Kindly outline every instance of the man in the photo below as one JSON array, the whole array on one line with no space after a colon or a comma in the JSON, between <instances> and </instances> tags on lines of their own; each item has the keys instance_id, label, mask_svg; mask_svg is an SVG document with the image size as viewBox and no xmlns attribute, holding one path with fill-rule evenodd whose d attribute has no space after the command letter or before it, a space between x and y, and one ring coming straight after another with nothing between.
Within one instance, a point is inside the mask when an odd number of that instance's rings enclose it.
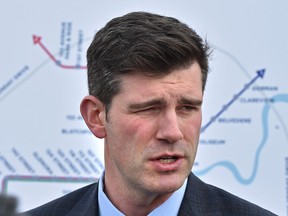
<instances>
[{"instance_id":1,"label":"man","mask_svg":"<svg viewBox=\"0 0 288 216\"><path fill-rule=\"evenodd\" d=\"M192 166L196 155L202 119L201 108L208 70L209 47L194 31L186 25L173 18L142 12L134 12L112 20L97 33L87 52L89 95L84 98L81 104L81 113L88 127L95 136L104 140L105 171L97 183L90 185L28 212L27 214L43 216L62 216L83 215L87 216L102 215L203 215L275 215L270 212L215 187L204 183L191 173Z\"/></svg>"}]
</instances>

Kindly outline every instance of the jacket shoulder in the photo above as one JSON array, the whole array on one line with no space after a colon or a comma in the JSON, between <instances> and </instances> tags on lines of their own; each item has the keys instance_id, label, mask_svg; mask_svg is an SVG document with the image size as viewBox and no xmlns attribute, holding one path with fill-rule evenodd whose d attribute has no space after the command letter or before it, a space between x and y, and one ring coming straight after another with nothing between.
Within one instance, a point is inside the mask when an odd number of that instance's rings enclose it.
<instances>
[{"instance_id":1,"label":"jacket shoulder","mask_svg":"<svg viewBox=\"0 0 288 216\"><path fill-rule=\"evenodd\" d=\"M188 179L188 183L180 209L180 213L184 213L179 215L258 215L265 216L276 215L248 201L243 199L215 186L207 184L203 182L193 174L191 173ZM184 212L191 212L188 214Z\"/></svg>"},{"instance_id":2,"label":"jacket shoulder","mask_svg":"<svg viewBox=\"0 0 288 216\"><path fill-rule=\"evenodd\" d=\"M57 216L61 215L62 216L75 215L71 212L75 212L75 209L79 209L77 211L83 213L80 215L85 215L85 211L87 211L87 209L91 208L90 204L93 202L95 207L96 206L98 201L97 197L98 189L98 184L97 182L81 188L71 192L61 197L49 202L45 204L28 211L18 215L21 216Z\"/></svg>"}]
</instances>

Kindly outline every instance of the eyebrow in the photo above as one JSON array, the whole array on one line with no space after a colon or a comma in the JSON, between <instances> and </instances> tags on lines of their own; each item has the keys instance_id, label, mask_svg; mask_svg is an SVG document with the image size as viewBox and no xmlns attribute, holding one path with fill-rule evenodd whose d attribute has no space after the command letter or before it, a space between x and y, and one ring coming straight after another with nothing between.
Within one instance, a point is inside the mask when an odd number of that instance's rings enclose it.
<instances>
[{"instance_id":1,"label":"eyebrow","mask_svg":"<svg viewBox=\"0 0 288 216\"><path fill-rule=\"evenodd\" d=\"M162 106L166 105L166 102L162 99L156 99L158 98L154 99L138 103L134 103L129 105L129 109L133 110L137 110L153 106Z\"/></svg>"},{"instance_id":2,"label":"eyebrow","mask_svg":"<svg viewBox=\"0 0 288 216\"><path fill-rule=\"evenodd\" d=\"M156 99L158 98L154 99L138 103L134 103L129 105L129 109L133 110L137 110L149 107L156 106L164 106L168 103L163 99ZM184 98L180 98L177 102L180 104L182 104L194 106L201 106L203 101L198 99L192 99Z\"/></svg>"},{"instance_id":3,"label":"eyebrow","mask_svg":"<svg viewBox=\"0 0 288 216\"><path fill-rule=\"evenodd\" d=\"M201 106L203 102L202 100L198 99L192 99L184 98L180 98L180 100L178 100L178 101L179 104L183 104L195 106Z\"/></svg>"}]
</instances>

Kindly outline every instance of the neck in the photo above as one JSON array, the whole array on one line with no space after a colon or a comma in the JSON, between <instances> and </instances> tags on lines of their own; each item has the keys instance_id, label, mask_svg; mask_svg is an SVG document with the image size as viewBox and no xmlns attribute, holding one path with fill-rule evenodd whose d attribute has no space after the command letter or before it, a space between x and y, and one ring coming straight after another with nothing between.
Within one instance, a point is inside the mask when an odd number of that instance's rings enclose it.
<instances>
[{"instance_id":1,"label":"neck","mask_svg":"<svg viewBox=\"0 0 288 216\"><path fill-rule=\"evenodd\" d=\"M104 191L106 195L116 208L124 214L128 216L133 215L146 216L156 208L166 201L173 193L164 194L154 193L149 193L141 191L137 191L137 189L129 188L125 187L125 185L121 185L121 187L117 186L107 175L105 175L104 182Z\"/></svg>"}]
</instances>

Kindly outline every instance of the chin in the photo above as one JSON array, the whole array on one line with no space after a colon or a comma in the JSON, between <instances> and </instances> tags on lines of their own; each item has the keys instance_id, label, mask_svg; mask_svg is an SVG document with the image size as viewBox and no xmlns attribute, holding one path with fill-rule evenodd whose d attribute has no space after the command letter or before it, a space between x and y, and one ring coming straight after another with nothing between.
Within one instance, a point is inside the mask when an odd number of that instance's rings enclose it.
<instances>
[{"instance_id":1,"label":"chin","mask_svg":"<svg viewBox=\"0 0 288 216\"><path fill-rule=\"evenodd\" d=\"M179 189L183 184L186 178L187 177L182 177L182 179L178 173L178 176L168 176L165 178L160 178L162 179L158 182L158 186L155 186L155 190L157 191L157 189L159 193L171 193Z\"/></svg>"}]
</instances>

